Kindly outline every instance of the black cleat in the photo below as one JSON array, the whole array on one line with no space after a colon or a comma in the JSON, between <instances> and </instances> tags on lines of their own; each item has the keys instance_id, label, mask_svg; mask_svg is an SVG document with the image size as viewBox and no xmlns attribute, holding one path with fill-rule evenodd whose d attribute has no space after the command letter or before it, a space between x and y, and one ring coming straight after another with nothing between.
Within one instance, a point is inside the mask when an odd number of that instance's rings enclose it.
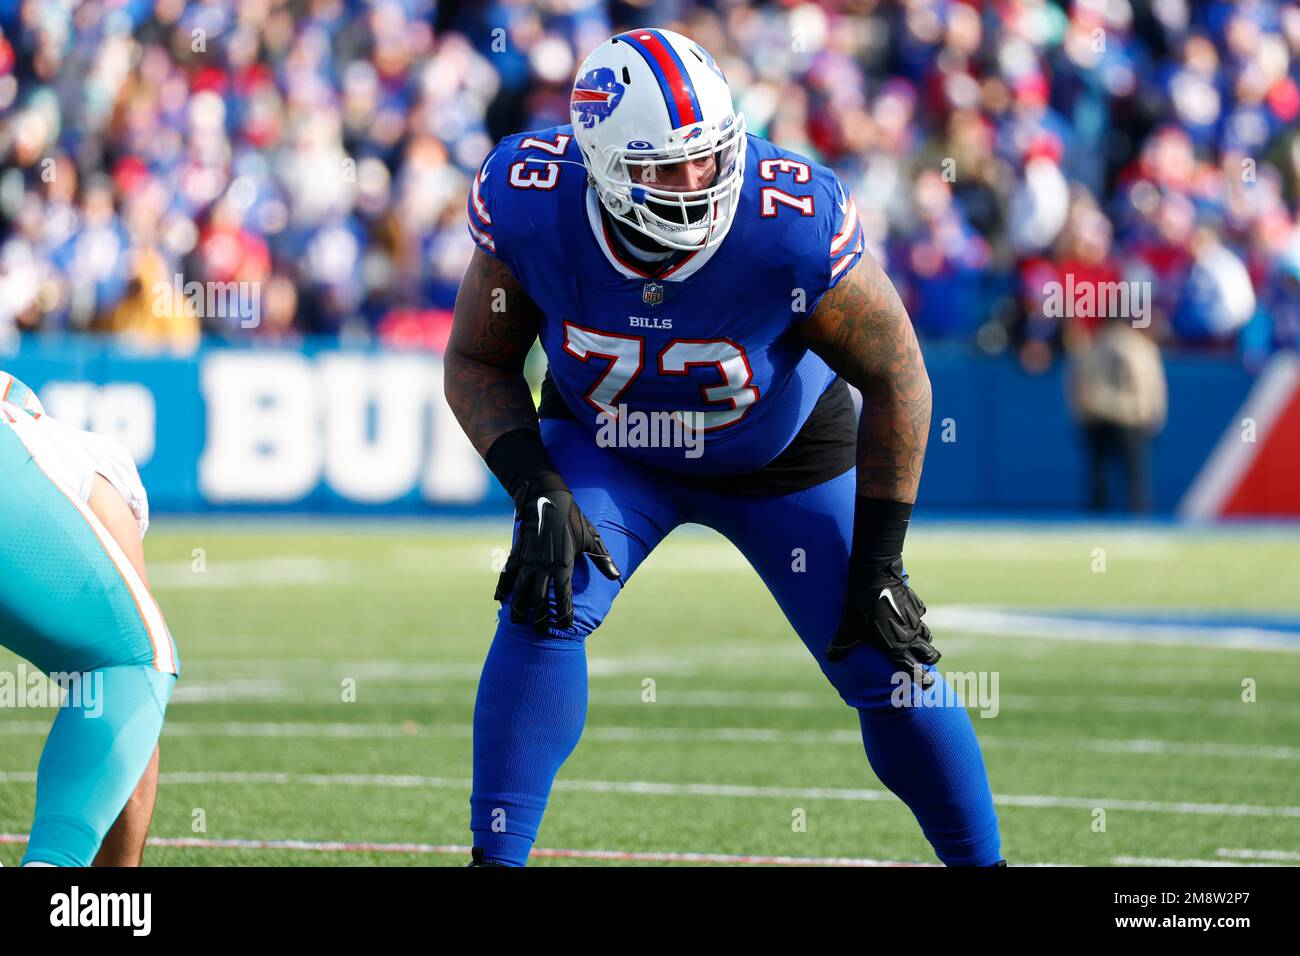
<instances>
[{"instance_id":1,"label":"black cleat","mask_svg":"<svg viewBox=\"0 0 1300 956\"><path fill-rule=\"evenodd\" d=\"M467 867L504 867L504 864L488 861L484 859L484 850L479 847L473 847L471 851L472 858Z\"/></svg>"}]
</instances>

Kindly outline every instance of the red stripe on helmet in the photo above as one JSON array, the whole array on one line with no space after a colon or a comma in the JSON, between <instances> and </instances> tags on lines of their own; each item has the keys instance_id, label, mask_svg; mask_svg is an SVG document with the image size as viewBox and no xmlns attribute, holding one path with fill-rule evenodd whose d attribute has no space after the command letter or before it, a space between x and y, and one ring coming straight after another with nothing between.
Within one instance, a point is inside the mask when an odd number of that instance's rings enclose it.
<instances>
[{"instance_id":1,"label":"red stripe on helmet","mask_svg":"<svg viewBox=\"0 0 1300 956\"><path fill-rule=\"evenodd\" d=\"M690 91L689 81L666 46L665 42L655 33L648 31L630 31L628 35L635 38L651 53L662 72L673 97L682 126L700 122L702 118L696 110Z\"/></svg>"}]
</instances>

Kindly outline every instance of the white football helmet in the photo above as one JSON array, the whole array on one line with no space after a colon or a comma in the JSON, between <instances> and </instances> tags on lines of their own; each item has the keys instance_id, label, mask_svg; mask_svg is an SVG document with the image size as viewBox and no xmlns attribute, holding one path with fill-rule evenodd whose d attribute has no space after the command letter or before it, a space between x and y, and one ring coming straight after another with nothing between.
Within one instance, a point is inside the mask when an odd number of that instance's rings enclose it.
<instances>
[{"instance_id":1,"label":"white football helmet","mask_svg":"<svg viewBox=\"0 0 1300 956\"><path fill-rule=\"evenodd\" d=\"M695 42L679 34L663 29L639 29L616 35L597 47L580 66L571 97L571 122L591 180L604 207L614 219L668 247L678 250L700 250L720 243L731 225L739 199L744 169L746 139L743 115L735 114L727 81L711 55ZM654 186L646 170L711 156L716 157L716 177L708 188L685 192Z\"/></svg>"}]
</instances>

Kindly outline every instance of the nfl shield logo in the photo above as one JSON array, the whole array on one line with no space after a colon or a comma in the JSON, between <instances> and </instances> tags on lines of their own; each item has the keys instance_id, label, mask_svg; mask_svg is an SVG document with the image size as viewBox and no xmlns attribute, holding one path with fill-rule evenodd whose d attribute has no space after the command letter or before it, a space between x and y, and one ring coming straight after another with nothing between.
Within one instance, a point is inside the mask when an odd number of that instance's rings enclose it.
<instances>
[{"instance_id":1,"label":"nfl shield logo","mask_svg":"<svg viewBox=\"0 0 1300 956\"><path fill-rule=\"evenodd\" d=\"M664 286L654 282L649 282L644 285L642 296L643 302L649 305L659 305L663 300Z\"/></svg>"}]
</instances>

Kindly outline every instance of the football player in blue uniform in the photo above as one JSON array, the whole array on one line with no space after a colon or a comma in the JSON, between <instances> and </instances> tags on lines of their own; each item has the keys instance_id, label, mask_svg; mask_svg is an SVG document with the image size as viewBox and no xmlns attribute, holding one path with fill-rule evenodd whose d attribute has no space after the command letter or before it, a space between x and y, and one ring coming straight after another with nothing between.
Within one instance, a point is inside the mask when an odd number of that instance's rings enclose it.
<instances>
[{"instance_id":1,"label":"football player in blue uniform","mask_svg":"<svg viewBox=\"0 0 1300 956\"><path fill-rule=\"evenodd\" d=\"M910 693L946 701L922 602L908 586L901 558L926 446L931 410L930 382L908 316L888 278L868 254L853 201L830 170L747 133L720 67L698 43L666 30L641 28L606 40L580 67L571 98L571 124L507 137L485 158L468 201L469 230L478 246L459 291L445 366L445 396L471 441L515 501L515 540L495 594L502 607L475 701L472 825L476 863L523 866L534 843L555 775L580 738L587 704L585 643L647 555L677 524L697 522L725 534L757 570L825 675L859 717L867 757L879 778L910 807L941 860L952 865L997 865L1001 858L998 825L979 746L966 711L958 706L898 706L899 673L915 678ZM539 336L549 364L538 409L522 372L525 356ZM860 422L845 381L863 393Z\"/></svg>"}]
</instances>

